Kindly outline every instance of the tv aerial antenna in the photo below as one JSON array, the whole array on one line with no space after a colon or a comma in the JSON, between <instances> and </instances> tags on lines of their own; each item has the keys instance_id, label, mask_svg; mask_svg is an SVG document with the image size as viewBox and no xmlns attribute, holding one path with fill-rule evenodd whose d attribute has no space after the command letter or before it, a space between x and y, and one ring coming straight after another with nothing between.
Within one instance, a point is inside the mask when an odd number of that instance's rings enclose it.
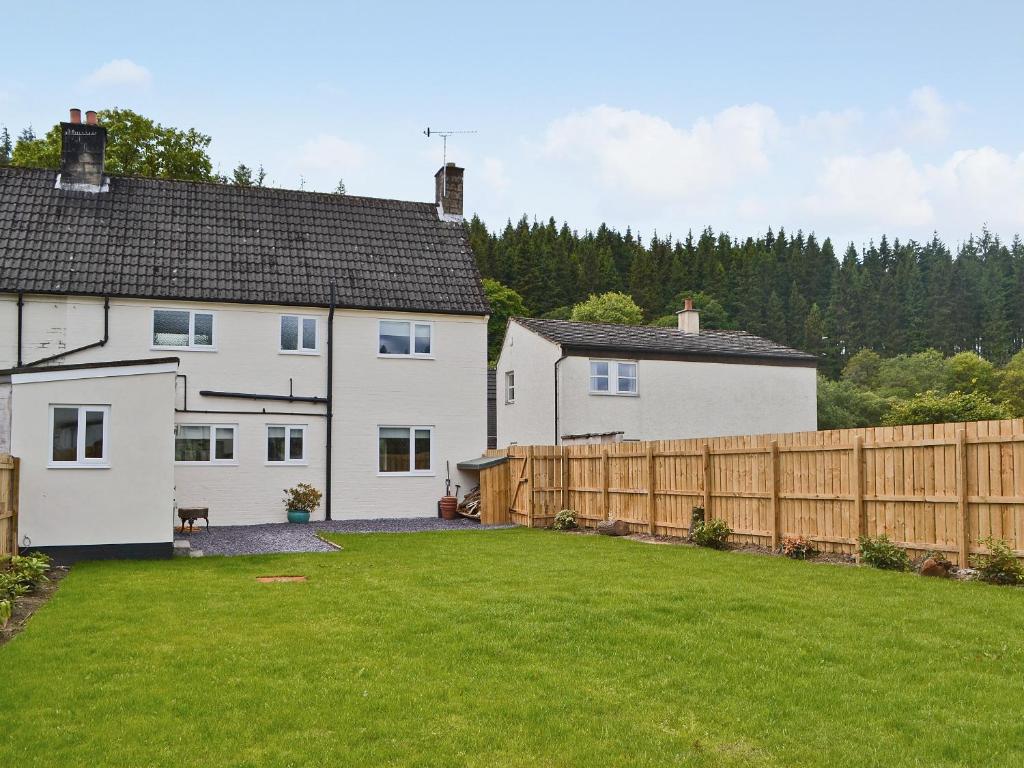
<instances>
[{"instance_id":1,"label":"tv aerial antenna","mask_svg":"<svg viewBox=\"0 0 1024 768\"><path fill-rule=\"evenodd\" d=\"M455 135L476 134L477 130L438 130L428 127L422 132L426 137L439 136L442 138L443 149L442 156L442 194L446 196L447 150L447 139L451 136Z\"/></svg>"}]
</instances>

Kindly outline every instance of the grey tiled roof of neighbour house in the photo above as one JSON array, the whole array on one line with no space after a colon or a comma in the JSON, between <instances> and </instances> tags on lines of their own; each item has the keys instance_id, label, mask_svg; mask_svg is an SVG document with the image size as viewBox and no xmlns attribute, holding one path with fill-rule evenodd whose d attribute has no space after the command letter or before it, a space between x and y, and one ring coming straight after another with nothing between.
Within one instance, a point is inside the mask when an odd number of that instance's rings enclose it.
<instances>
[{"instance_id":1,"label":"grey tiled roof of neighbour house","mask_svg":"<svg viewBox=\"0 0 1024 768\"><path fill-rule=\"evenodd\" d=\"M57 171L0 167L0 292L15 292L198 300L304 306L328 306L332 282L338 307L485 315L489 310L475 262L462 223L440 221L435 204L299 191L129 177L110 177L108 193L74 192L55 188Z\"/></svg>"},{"instance_id":2,"label":"grey tiled roof of neighbour house","mask_svg":"<svg viewBox=\"0 0 1024 768\"><path fill-rule=\"evenodd\" d=\"M672 328L579 322L526 318L514 318L518 323L550 341L559 344L566 353L625 355L642 358L738 362L812 367L817 365L817 359L813 356L743 331L702 329L698 334L689 334Z\"/></svg>"}]
</instances>

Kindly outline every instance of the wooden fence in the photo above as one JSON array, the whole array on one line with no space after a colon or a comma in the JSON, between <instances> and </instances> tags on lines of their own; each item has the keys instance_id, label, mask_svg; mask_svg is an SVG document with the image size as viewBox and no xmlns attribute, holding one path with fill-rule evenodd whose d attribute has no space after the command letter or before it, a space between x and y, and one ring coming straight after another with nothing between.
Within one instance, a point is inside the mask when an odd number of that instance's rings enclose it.
<instances>
[{"instance_id":1,"label":"wooden fence","mask_svg":"<svg viewBox=\"0 0 1024 768\"><path fill-rule=\"evenodd\" d=\"M19 468L19 459L6 454L0 454L0 556L17 554L17 527Z\"/></svg>"},{"instance_id":2,"label":"wooden fence","mask_svg":"<svg viewBox=\"0 0 1024 768\"><path fill-rule=\"evenodd\" d=\"M910 551L946 551L965 564L970 554L984 551L978 540L989 535L1007 540L1019 556L1024 556L1024 419L632 443L610 445L516 446L495 453L508 455L508 463L483 472L485 522L547 527L561 508L575 509L582 525L592 527L604 519L624 519L633 531L680 536L687 534L692 506L703 506L709 518L723 518L733 530L732 541L777 547L783 537L803 535L825 551L855 553L858 536L885 534Z\"/></svg>"}]
</instances>

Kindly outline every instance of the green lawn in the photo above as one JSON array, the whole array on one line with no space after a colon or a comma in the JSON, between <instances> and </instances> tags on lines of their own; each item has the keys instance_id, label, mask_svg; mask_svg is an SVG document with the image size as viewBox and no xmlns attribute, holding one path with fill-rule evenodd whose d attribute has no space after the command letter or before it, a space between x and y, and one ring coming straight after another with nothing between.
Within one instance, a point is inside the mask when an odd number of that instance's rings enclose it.
<instances>
[{"instance_id":1,"label":"green lawn","mask_svg":"<svg viewBox=\"0 0 1024 768\"><path fill-rule=\"evenodd\" d=\"M909 575L531 530L335 536L345 549L340 553L78 565L24 632L0 650L0 766L196 765L293 766L667 766L1005 766L1024 765L1024 591L926 580ZM306 574L307 583L259 584L253 578L270 574Z\"/></svg>"}]
</instances>

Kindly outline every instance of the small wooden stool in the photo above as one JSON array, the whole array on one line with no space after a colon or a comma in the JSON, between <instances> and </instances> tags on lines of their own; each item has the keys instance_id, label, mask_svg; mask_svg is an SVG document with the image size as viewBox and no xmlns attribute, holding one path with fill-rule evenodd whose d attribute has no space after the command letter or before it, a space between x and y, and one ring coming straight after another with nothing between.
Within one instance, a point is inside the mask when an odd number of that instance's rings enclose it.
<instances>
[{"instance_id":1,"label":"small wooden stool","mask_svg":"<svg viewBox=\"0 0 1024 768\"><path fill-rule=\"evenodd\" d=\"M189 534L193 533L193 527L196 520L202 519L206 521L206 529L209 530L209 519L208 508L200 507L181 507L177 509L177 514L181 522L181 530L183 533L186 521L189 526Z\"/></svg>"}]
</instances>

